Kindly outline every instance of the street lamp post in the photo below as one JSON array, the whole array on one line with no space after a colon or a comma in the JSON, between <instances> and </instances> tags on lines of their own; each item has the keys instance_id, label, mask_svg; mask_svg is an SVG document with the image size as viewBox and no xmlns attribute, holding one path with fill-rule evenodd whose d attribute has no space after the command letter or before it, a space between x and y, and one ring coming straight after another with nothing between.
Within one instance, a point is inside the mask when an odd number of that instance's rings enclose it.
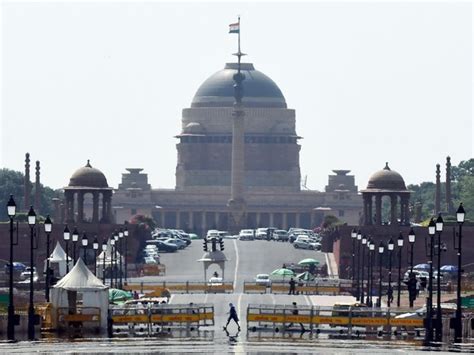
<instances>
[{"instance_id":1,"label":"street lamp post","mask_svg":"<svg viewBox=\"0 0 474 355\"><path fill-rule=\"evenodd\" d=\"M352 249L352 260L351 267L352 275L351 279L352 289L352 293L354 296L355 282L355 242L357 237L357 233L355 229L355 228L351 231Z\"/></svg>"},{"instance_id":2,"label":"street lamp post","mask_svg":"<svg viewBox=\"0 0 474 355\"><path fill-rule=\"evenodd\" d=\"M362 248L362 262L361 273L362 279L360 284L361 290L360 302L364 302L364 279L365 259L365 253L367 241L367 239L365 235L363 235L361 240Z\"/></svg>"},{"instance_id":3,"label":"street lamp post","mask_svg":"<svg viewBox=\"0 0 474 355\"><path fill-rule=\"evenodd\" d=\"M387 297L388 295L387 304L388 308L390 308L392 300L393 300L393 289L391 285L392 277L392 256L394 248L394 242L392 238L391 237L387 245L389 253L389 265L388 282Z\"/></svg>"},{"instance_id":4,"label":"street lamp post","mask_svg":"<svg viewBox=\"0 0 474 355\"><path fill-rule=\"evenodd\" d=\"M119 234L118 232L119 238L120 253L119 266L119 289L122 289L123 287L123 272L122 267L123 261L122 263L123 251L123 240L124 234L122 229L120 229Z\"/></svg>"},{"instance_id":5,"label":"street lamp post","mask_svg":"<svg viewBox=\"0 0 474 355\"><path fill-rule=\"evenodd\" d=\"M106 275L105 277L106 271L105 273L106 267L106 257L107 245L107 241L105 238L102 243L103 258L102 261L102 277L104 285L105 285L106 281Z\"/></svg>"},{"instance_id":6,"label":"street lamp post","mask_svg":"<svg viewBox=\"0 0 474 355\"><path fill-rule=\"evenodd\" d=\"M83 249L83 260L85 265L87 265L87 253L88 239L86 233L84 232L82 237L81 242Z\"/></svg>"},{"instance_id":7,"label":"street lamp post","mask_svg":"<svg viewBox=\"0 0 474 355\"><path fill-rule=\"evenodd\" d=\"M125 282L127 285L128 281L128 264L127 260L128 250L127 243L128 245L128 239L129 233L128 228L125 228L124 233L125 251L124 257L125 265Z\"/></svg>"},{"instance_id":8,"label":"street lamp post","mask_svg":"<svg viewBox=\"0 0 474 355\"><path fill-rule=\"evenodd\" d=\"M362 236L360 230L357 233L358 249L357 252L357 292L356 297L357 301L360 301L361 300L360 289L360 278L361 270L360 272L361 253L361 242Z\"/></svg>"},{"instance_id":9,"label":"street lamp post","mask_svg":"<svg viewBox=\"0 0 474 355\"><path fill-rule=\"evenodd\" d=\"M7 204L7 211L10 221L10 244L9 267L9 294L8 313L7 336L8 340L15 340L15 328L14 330L15 322L15 315L13 295L13 274L14 270L13 265L13 246L18 243L13 241L14 229L14 219L16 212L16 204L13 198L13 195L10 195L10 198Z\"/></svg>"},{"instance_id":10,"label":"street lamp post","mask_svg":"<svg viewBox=\"0 0 474 355\"><path fill-rule=\"evenodd\" d=\"M69 273L69 250L68 245L70 238L70 232L67 225L66 226L63 232L63 239L65 240L65 244L66 250L65 249L66 255L66 273Z\"/></svg>"},{"instance_id":11,"label":"street lamp post","mask_svg":"<svg viewBox=\"0 0 474 355\"><path fill-rule=\"evenodd\" d=\"M112 288L114 287L115 269L115 262L116 264L115 255L116 252L115 239L113 235L110 240L111 248L111 262L110 281L110 287Z\"/></svg>"},{"instance_id":12,"label":"street lamp post","mask_svg":"<svg viewBox=\"0 0 474 355\"><path fill-rule=\"evenodd\" d=\"M44 226L46 235L46 268L45 289L45 298L46 302L50 302L50 273L51 275L50 268L50 236L52 229L52 224L49 214L44 222Z\"/></svg>"},{"instance_id":13,"label":"street lamp post","mask_svg":"<svg viewBox=\"0 0 474 355\"><path fill-rule=\"evenodd\" d=\"M414 253L414 245L416 237L414 232L412 228L411 228L408 235L408 240L410 244L410 270L409 285L411 285L411 283L414 278L413 269L414 265L413 261ZM415 278L414 291L413 289L409 287L409 307L413 309L414 303L414 301L416 297L416 280Z\"/></svg>"},{"instance_id":14,"label":"street lamp post","mask_svg":"<svg viewBox=\"0 0 474 355\"><path fill-rule=\"evenodd\" d=\"M455 342L462 342L462 321L461 298L461 284L462 262L462 226L464 222L465 218L465 211L461 202L458 208L456 215L459 226L458 244L457 251L458 259L457 282L457 304L455 322ZM439 272L438 277L439 279Z\"/></svg>"},{"instance_id":15,"label":"street lamp post","mask_svg":"<svg viewBox=\"0 0 474 355\"><path fill-rule=\"evenodd\" d=\"M402 234L401 231L397 240L398 250L398 277L397 296L397 307L400 307L401 286L401 266L402 254L402 250L404 242L404 239Z\"/></svg>"},{"instance_id":16,"label":"street lamp post","mask_svg":"<svg viewBox=\"0 0 474 355\"><path fill-rule=\"evenodd\" d=\"M73 264L77 263L76 262L76 243L77 243L79 238L79 234L77 230L77 228L76 226L72 234L73 250Z\"/></svg>"},{"instance_id":17,"label":"street lamp post","mask_svg":"<svg viewBox=\"0 0 474 355\"><path fill-rule=\"evenodd\" d=\"M117 260L118 256L119 239L119 235L117 231L116 230L113 236L113 237L115 241L114 248L115 270L115 277L114 284L115 282L115 287L118 287L118 258Z\"/></svg>"},{"instance_id":18,"label":"street lamp post","mask_svg":"<svg viewBox=\"0 0 474 355\"><path fill-rule=\"evenodd\" d=\"M368 293L370 296L370 300L369 304L371 308L373 305L373 273L375 258L375 244L373 240L371 240L369 245L370 263L370 276L369 289Z\"/></svg>"},{"instance_id":19,"label":"street lamp post","mask_svg":"<svg viewBox=\"0 0 474 355\"><path fill-rule=\"evenodd\" d=\"M432 319L433 295L433 252L434 238L436 231L436 225L432 217L429 223L428 228L428 233L430 238L429 246L429 250L430 250L428 255L429 259L428 261L429 265L429 271L428 294L426 308L427 309L426 318L426 323L425 342L428 344L432 342L433 338L433 323Z\"/></svg>"},{"instance_id":20,"label":"street lamp post","mask_svg":"<svg viewBox=\"0 0 474 355\"><path fill-rule=\"evenodd\" d=\"M382 292L382 259L384 251L384 243L381 241L379 245L378 251L379 253L379 288L378 292L379 296L377 302L377 307L381 308Z\"/></svg>"},{"instance_id":21,"label":"street lamp post","mask_svg":"<svg viewBox=\"0 0 474 355\"><path fill-rule=\"evenodd\" d=\"M441 300L441 289L440 276L441 270L440 272L441 264L441 235L443 228L444 221L440 213L435 224L435 228L438 236L437 241L437 294L436 327L436 331L435 335L438 342L442 341L442 321Z\"/></svg>"},{"instance_id":22,"label":"street lamp post","mask_svg":"<svg viewBox=\"0 0 474 355\"><path fill-rule=\"evenodd\" d=\"M97 252L99 248L99 243L97 237L96 235L93 241L92 245L94 252L94 275L98 276L97 275Z\"/></svg>"},{"instance_id":23,"label":"street lamp post","mask_svg":"<svg viewBox=\"0 0 474 355\"><path fill-rule=\"evenodd\" d=\"M34 265L34 234L34 230L36 222L36 213L31 205L28 214L28 223L30 227L30 282L28 316L28 340L35 340L35 322L34 299L34 289L33 285Z\"/></svg>"}]
</instances>

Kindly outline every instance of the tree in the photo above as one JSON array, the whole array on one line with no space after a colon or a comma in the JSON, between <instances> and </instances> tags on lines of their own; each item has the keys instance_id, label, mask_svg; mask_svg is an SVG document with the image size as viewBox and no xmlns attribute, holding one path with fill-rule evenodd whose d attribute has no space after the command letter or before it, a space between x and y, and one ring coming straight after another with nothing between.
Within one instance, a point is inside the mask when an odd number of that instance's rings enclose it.
<instances>
[{"instance_id":1,"label":"tree","mask_svg":"<svg viewBox=\"0 0 474 355\"><path fill-rule=\"evenodd\" d=\"M464 176L460 182L460 202L462 202L465 207L466 213L466 219L474 220L474 176Z\"/></svg>"},{"instance_id":2,"label":"tree","mask_svg":"<svg viewBox=\"0 0 474 355\"><path fill-rule=\"evenodd\" d=\"M17 208L18 213L23 210L24 202L24 175L23 173L3 168L5 169L0 169L0 200L2 205L0 207L0 221L7 221L8 219L6 205L10 195L13 195ZM40 220L42 216L51 215L54 209L52 198L61 196L60 190L54 190L49 187L41 185L41 192L40 196L41 208L41 216L38 216ZM33 186L31 196L33 205L35 191Z\"/></svg>"},{"instance_id":3,"label":"tree","mask_svg":"<svg viewBox=\"0 0 474 355\"><path fill-rule=\"evenodd\" d=\"M452 180L457 182L461 181L463 177L468 176L474 176L474 159L472 158L466 161L461 161L458 166L453 166L451 170L452 170Z\"/></svg>"},{"instance_id":4,"label":"tree","mask_svg":"<svg viewBox=\"0 0 474 355\"><path fill-rule=\"evenodd\" d=\"M324 229L327 229L341 224L340 220L335 216L333 215L326 215L324 218L322 225L323 230Z\"/></svg>"}]
</instances>

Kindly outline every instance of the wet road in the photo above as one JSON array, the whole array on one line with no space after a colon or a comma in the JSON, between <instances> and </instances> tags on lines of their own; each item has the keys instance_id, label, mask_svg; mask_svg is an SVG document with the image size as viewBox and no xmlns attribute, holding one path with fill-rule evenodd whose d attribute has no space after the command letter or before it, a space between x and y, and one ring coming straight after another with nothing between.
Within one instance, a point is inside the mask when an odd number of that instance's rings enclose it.
<instances>
[{"instance_id":1,"label":"wet road","mask_svg":"<svg viewBox=\"0 0 474 355\"><path fill-rule=\"evenodd\" d=\"M268 353L356 354L415 353L426 351L421 344L421 339L411 339L385 340L381 338L366 339L344 338L334 333L330 334L300 333L299 330L276 333L270 330L253 332L247 330L246 313L248 304L290 304L294 301L301 305L332 305L339 302L348 302L354 299L349 296L322 296L255 294L243 294L243 280L250 281L259 273L268 273L284 264L295 263L304 258L311 257L319 260L322 264L326 262L326 255L320 252L294 249L291 244L261 241L247 241L225 240L225 254L229 260L226 264L224 279L228 281L235 281L235 292L231 294L176 294L172 296L171 303L180 304L192 302L213 304L215 313L215 327L202 327L198 330L175 330L168 333L154 334L150 337L132 337L124 333L119 333L111 339L106 338L88 337L82 339L54 338L44 339L34 344L30 342L19 342L15 344L0 343L0 352L17 352L21 353L42 352L86 353L239 353ZM162 254L161 260L167 267L167 275L160 277L146 277L130 281L203 281L203 266L197 261L203 254L202 241L194 241L191 246L177 253ZM236 325L231 323L227 334L222 328L226 321L229 302L236 305L240 320L242 331L238 333ZM464 345L457 348L448 348L436 349L438 353L450 350L468 352L474 352L474 345ZM208 277L216 270L221 275L220 269L214 265L208 273Z\"/></svg>"}]
</instances>

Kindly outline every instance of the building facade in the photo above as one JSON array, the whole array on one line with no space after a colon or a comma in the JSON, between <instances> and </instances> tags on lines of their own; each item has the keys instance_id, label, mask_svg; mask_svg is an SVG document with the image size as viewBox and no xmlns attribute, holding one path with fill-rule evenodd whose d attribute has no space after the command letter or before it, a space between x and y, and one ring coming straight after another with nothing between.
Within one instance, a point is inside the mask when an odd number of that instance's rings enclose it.
<instances>
[{"instance_id":1,"label":"building facade","mask_svg":"<svg viewBox=\"0 0 474 355\"><path fill-rule=\"evenodd\" d=\"M325 215L331 214L348 223L359 224L362 212L362 200L354 181L354 176L348 175L349 170L334 170L335 175L330 175L328 184L324 192L301 189L301 179L299 159L301 137L296 132L295 110L288 108L284 96L276 83L249 63L241 63L241 72L244 76L242 105L244 112L244 196L246 207L246 225L250 228L273 226L279 228L301 227L312 228L320 225ZM185 108L182 113L182 130L177 136L177 152L176 185L174 189L153 189L148 183L148 177L138 169L130 169L122 175L122 182L114 192L113 209L116 221L129 220L135 213L153 216L159 226L203 233L208 229L229 229L229 211L227 207L231 191L233 126L232 119L234 96L234 76L237 72L237 63L227 63L224 68L211 76L199 87L189 108Z\"/></svg>"}]
</instances>

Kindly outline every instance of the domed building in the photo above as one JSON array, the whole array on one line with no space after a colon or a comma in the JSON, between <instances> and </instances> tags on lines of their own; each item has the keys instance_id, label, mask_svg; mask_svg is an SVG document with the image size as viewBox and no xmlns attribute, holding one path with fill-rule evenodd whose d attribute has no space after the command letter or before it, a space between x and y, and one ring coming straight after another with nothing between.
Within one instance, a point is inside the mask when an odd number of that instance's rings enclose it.
<instances>
[{"instance_id":1,"label":"domed building","mask_svg":"<svg viewBox=\"0 0 474 355\"><path fill-rule=\"evenodd\" d=\"M276 83L249 63L241 63L241 72L244 76L242 83L242 101L240 107L243 112L243 146L239 155L239 166L244 166L241 173L245 211L244 224L249 228L273 226L279 228L299 227L310 228L320 225L325 214L332 214L349 223L357 224L361 216L362 204L352 177L347 170L335 170L336 175L332 175L324 193L301 188L301 178L299 156L301 148L295 126L295 110L288 108L284 95ZM148 189L147 176L136 169L127 169L130 173L123 174L122 181L114 195L114 209L117 221L127 220L136 213L152 215L161 227L182 229L204 234L208 229L231 230L228 201L231 196L233 137L237 137L233 131L233 119L235 115L235 87L234 76L238 71L238 63L227 63L223 69L213 74L203 82L192 99L190 107L182 110L181 131L176 137L178 141L177 146L176 185L174 189Z\"/></svg>"},{"instance_id":2,"label":"domed building","mask_svg":"<svg viewBox=\"0 0 474 355\"><path fill-rule=\"evenodd\" d=\"M65 218L67 223L82 223L86 222L99 223L111 223L111 201L113 188L109 187L105 176L98 168L93 168L88 160L86 165L75 171L71 177L68 186L64 188L65 198L65 208L66 214ZM88 195L92 195L92 209L87 206L86 210L92 212L90 217L86 218L85 214L84 201ZM74 212L77 206L77 214ZM99 206L102 201L102 208Z\"/></svg>"},{"instance_id":3,"label":"domed building","mask_svg":"<svg viewBox=\"0 0 474 355\"><path fill-rule=\"evenodd\" d=\"M384 223L382 215L382 200L385 195L390 199L390 224L393 225L409 225L410 221L409 214L409 207L410 191L406 189L404 179L398 172L391 170L386 162L386 166L381 170L374 173L370 178L366 189L361 191L364 203L364 225L381 225ZM372 207L375 198L375 214ZM397 212L397 205L400 205L400 213Z\"/></svg>"},{"instance_id":4,"label":"domed building","mask_svg":"<svg viewBox=\"0 0 474 355\"><path fill-rule=\"evenodd\" d=\"M244 184L248 190L270 191L300 191L299 145L295 127L295 111L287 108L285 98L276 83L264 74L254 69L253 64L245 63L240 66L244 75L242 104L245 112ZM211 76L198 89L189 108L184 109L182 115L182 131L178 136L178 160L176 172L176 189L182 191L220 191L229 192L231 181L232 122L234 96L234 83L233 76L237 71L237 63L227 63L224 68Z\"/></svg>"}]
</instances>

